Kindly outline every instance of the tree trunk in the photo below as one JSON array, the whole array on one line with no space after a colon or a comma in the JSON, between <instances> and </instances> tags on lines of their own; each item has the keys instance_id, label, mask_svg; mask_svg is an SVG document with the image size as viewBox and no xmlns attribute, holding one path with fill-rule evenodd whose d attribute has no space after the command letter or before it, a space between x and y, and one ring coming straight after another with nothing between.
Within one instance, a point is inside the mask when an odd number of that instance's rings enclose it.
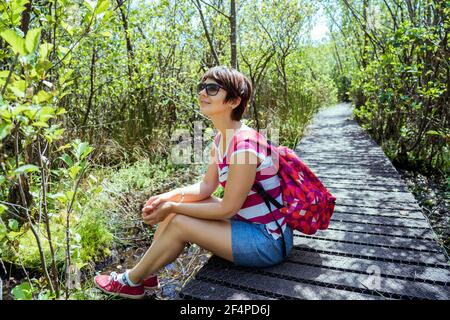
<instances>
[{"instance_id":1,"label":"tree trunk","mask_svg":"<svg viewBox=\"0 0 450 320\"><path fill-rule=\"evenodd\" d=\"M32 0L31 0L25 5L25 9L22 13L21 20L21 26L20 28L22 32L26 35L29 29L30 18L32 9Z\"/></svg>"},{"instance_id":2,"label":"tree trunk","mask_svg":"<svg viewBox=\"0 0 450 320\"><path fill-rule=\"evenodd\" d=\"M92 103L94 95L95 66L96 58L96 54L97 54L95 45L94 43L92 54L90 70L90 92L88 100L87 107L82 124L82 136L84 136L85 130L85 126L86 126L89 114L92 108Z\"/></svg>"},{"instance_id":3,"label":"tree trunk","mask_svg":"<svg viewBox=\"0 0 450 320\"><path fill-rule=\"evenodd\" d=\"M126 45L127 51L128 67L128 71L130 82L132 78L134 68L133 63L134 65L134 51L130 36L129 28L128 23L127 17L123 8L124 0L117 0L117 2L120 12L120 14L125 35Z\"/></svg>"},{"instance_id":4,"label":"tree trunk","mask_svg":"<svg viewBox=\"0 0 450 320\"><path fill-rule=\"evenodd\" d=\"M205 21L199 0L194 0L194 3L197 8L199 12L203 28L204 28L206 38L210 47L211 53L217 65L220 65L220 61L216 52L214 48L214 46Z\"/></svg>"},{"instance_id":5,"label":"tree trunk","mask_svg":"<svg viewBox=\"0 0 450 320\"><path fill-rule=\"evenodd\" d=\"M231 0L230 3L230 27L231 31L230 33L231 55L231 59L230 63L232 68L237 69L237 55L236 34L237 30L236 7L236 2L235 0Z\"/></svg>"}]
</instances>

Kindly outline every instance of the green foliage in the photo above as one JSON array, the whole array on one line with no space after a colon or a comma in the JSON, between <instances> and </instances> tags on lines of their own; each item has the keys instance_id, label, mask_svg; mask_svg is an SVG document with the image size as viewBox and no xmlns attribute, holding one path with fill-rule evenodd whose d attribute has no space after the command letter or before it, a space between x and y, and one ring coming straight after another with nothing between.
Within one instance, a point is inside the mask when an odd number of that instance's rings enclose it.
<instances>
[{"instance_id":1,"label":"green foliage","mask_svg":"<svg viewBox=\"0 0 450 320\"><path fill-rule=\"evenodd\" d=\"M90 211L83 215L75 229L76 233L80 235L80 261L85 263L87 262L99 260L99 258L108 256L110 252L109 249L113 242L113 238L112 234L108 228L106 219L108 218L104 211Z\"/></svg>"},{"instance_id":2,"label":"green foliage","mask_svg":"<svg viewBox=\"0 0 450 320\"><path fill-rule=\"evenodd\" d=\"M436 22L450 20L441 9L432 7L433 9L414 12L414 16L403 17L395 13L396 24L386 28L379 26L376 31L383 36L377 38L383 41L371 47L362 48L354 47L355 57L361 64L351 74L351 85L349 94L356 107L354 113L355 117L383 148L388 155L399 165L428 174L447 175L450 170L448 158L448 146L450 135L448 115L450 96L448 89L448 64L442 63L448 55L448 46L443 45L441 35L443 31L443 25ZM357 33L350 38L349 42L357 43L365 36L360 29ZM391 13L386 10L377 19L392 21ZM348 26L357 25L356 21L350 21ZM430 21L433 16L433 23L424 24L423 21ZM406 4L401 4L402 8L406 10Z\"/></svg>"},{"instance_id":3,"label":"green foliage","mask_svg":"<svg viewBox=\"0 0 450 320\"><path fill-rule=\"evenodd\" d=\"M35 299L40 300L48 300L56 298L49 290L42 288L42 283L35 279L31 279L32 282L24 282L20 284L15 286L11 291L12 296L17 300L31 300Z\"/></svg>"},{"instance_id":4,"label":"green foliage","mask_svg":"<svg viewBox=\"0 0 450 320\"><path fill-rule=\"evenodd\" d=\"M127 192L131 190L141 190L153 187L153 188L159 185L171 177L171 175L174 171L174 167L167 166L163 163L153 163L148 159L137 162L133 164L125 164L121 169L116 172L112 172L108 180L108 189L117 193Z\"/></svg>"},{"instance_id":5,"label":"green foliage","mask_svg":"<svg viewBox=\"0 0 450 320\"><path fill-rule=\"evenodd\" d=\"M224 194L224 188L221 186L219 186L212 195L219 198L223 198Z\"/></svg>"},{"instance_id":6,"label":"green foliage","mask_svg":"<svg viewBox=\"0 0 450 320\"><path fill-rule=\"evenodd\" d=\"M31 300L33 296L32 293L33 291L30 284L31 283L25 282L21 284L14 287L11 292L13 296L16 300Z\"/></svg>"}]
</instances>

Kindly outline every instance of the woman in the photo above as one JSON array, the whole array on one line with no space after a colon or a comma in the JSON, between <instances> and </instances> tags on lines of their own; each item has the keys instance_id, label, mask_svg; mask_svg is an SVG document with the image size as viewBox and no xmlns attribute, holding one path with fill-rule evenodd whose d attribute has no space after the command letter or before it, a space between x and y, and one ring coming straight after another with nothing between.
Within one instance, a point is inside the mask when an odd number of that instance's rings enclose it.
<instances>
[{"instance_id":1,"label":"woman","mask_svg":"<svg viewBox=\"0 0 450 320\"><path fill-rule=\"evenodd\" d=\"M212 68L205 73L198 87L198 100L201 112L210 119L218 132L214 140L214 146L211 150L211 158L203 180L196 184L151 197L143 208L143 219L146 224L153 225L158 224L151 247L134 268L122 274L101 275L94 278L96 285L105 292L131 298L143 298L145 288L153 288L159 286L155 273L178 257L188 242L193 243L237 265L253 267L265 267L277 264L283 261L283 243L281 232L274 219L277 219L285 238L287 255L292 248L292 231L276 208L271 212L258 194L251 190L254 183L259 182L270 195L281 202L280 182L275 170L272 158L252 140L245 138L245 133L260 134L242 123L241 119L250 98L252 89L249 81L241 72L221 66ZM220 183L224 188L224 195L222 199L211 196Z\"/></svg>"}]
</instances>

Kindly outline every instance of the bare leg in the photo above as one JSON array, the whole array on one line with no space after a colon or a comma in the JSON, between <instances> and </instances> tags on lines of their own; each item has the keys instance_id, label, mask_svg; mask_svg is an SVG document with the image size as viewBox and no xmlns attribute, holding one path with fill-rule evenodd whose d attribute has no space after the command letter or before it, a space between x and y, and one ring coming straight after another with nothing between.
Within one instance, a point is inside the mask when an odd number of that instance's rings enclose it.
<instances>
[{"instance_id":1,"label":"bare leg","mask_svg":"<svg viewBox=\"0 0 450 320\"><path fill-rule=\"evenodd\" d=\"M135 283L140 283L150 275L154 273L164 266L173 261L177 258L184 248L187 242L195 243L221 257L233 262L231 240L231 223L227 220L207 220L194 218L182 215L176 215L171 222L157 240L152 245L140 261L129 273L129 279Z\"/></svg>"}]
</instances>

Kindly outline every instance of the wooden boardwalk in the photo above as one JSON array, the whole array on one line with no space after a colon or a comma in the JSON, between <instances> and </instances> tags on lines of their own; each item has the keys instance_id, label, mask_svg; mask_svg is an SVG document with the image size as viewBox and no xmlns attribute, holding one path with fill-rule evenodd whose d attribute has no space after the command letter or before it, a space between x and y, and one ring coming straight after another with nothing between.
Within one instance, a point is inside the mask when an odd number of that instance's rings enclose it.
<instances>
[{"instance_id":1,"label":"wooden boardwalk","mask_svg":"<svg viewBox=\"0 0 450 320\"><path fill-rule=\"evenodd\" d=\"M412 194L407 189L405 184L382 150L363 130L352 117L352 108L347 104L340 104L323 110L316 115L305 136L295 151L337 198L335 210L328 230L318 232L312 237L295 232L293 250L284 263L273 267L260 269L237 267L215 255L180 292L179 298L184 299L395 299L450 299L450 264L443 248L438 244L436 236Z\"/></svg>"}]
</instances>

